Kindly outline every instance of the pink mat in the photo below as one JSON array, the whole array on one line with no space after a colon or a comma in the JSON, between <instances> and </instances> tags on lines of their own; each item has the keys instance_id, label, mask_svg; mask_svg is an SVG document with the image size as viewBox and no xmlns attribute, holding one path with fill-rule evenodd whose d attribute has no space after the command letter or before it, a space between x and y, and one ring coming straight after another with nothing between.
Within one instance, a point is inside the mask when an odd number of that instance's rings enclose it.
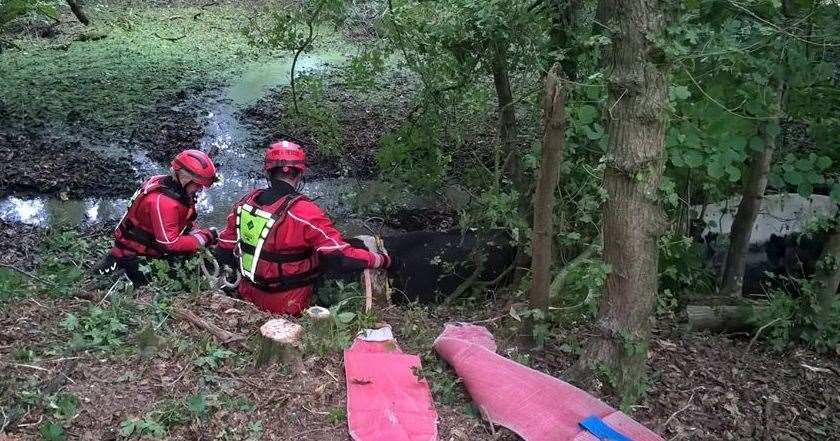
<instances>
[{"instance_id":1,"label":"pink mat","mask_svg":"<svg viewBox=\"0 0 840 441\"><path fill-rule=\"evenodd\" d=\"M598 416L608 425L635 441L662 441L661 437L625 415L585 392L569 384L498 355L494 338L486 328L473 325L456 325L448 324L443 332L434 342L434 348L454 369L461 378L473 400L488 420L510 429L527 441L599 441L596 437L578 427L578 422L591 415Z\"/></svg>"},{"instance_id":2,"label":"pink mat","mask_svg":"<svg viewBox=\"0 0 840 441\"><path fill-rule=\"evenodd\" d=\"M425 380L418 381L412 370L421 366L419 357L401 352L394 340L380 341L367 341L357 338L349 349L344 351L344 360L347 388L347 416L350 435L355 441L437 441L437 418L428 384Z\"/></svg>"}]
</instances>

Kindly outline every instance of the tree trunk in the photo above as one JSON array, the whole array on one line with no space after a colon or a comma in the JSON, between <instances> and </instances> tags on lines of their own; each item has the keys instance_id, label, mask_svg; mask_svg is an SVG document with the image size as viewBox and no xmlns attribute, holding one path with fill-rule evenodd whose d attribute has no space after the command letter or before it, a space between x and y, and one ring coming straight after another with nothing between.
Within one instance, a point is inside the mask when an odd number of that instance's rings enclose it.
<instances>
[{"instance_id":1,"label":"tree trunk","mask_svg":"<svg viewBox=\"0 0 840 441\"><path fill-rule=\"evenodd\" d=\"M769 171L776 145L776 139L764 130L765 147L761 152L751 151L749 169L743 185L743 195L731 228L729 250L727 254L720 291L721 295L736 296L742 295L743 281L746 265L746 259L751 235L767 185Z\"/></svg>"},{"instance_id":2,"label":"tree trunk","mask_svg":"<svg viewBox=\"0 0 840 441\"><path fill-rule=\"evenodd\" d=\"M296 74L296 66L298 59L300 55L304 50L305 46L301 47L295 52L290 70L290 86L293 99L293 106L295 114L299 113L295 80Z\"/></svg>"},{"instance_id":3,"label":"tree trunk","mask_svg":"<svg viewBox=\"0 0 840 441\"><path fill-rule=\"evenodd\" d=\"M819 310L817 314L817 325L827 326L834 300L840 287L840 214L834 221L834 225L831 231L820 258L814 278L817 283L817 289Z\"/></svg>"},{"instance_id":4,"label":"tree trunk","mask_svg":"<svg viewBox=\"0 0 840 441\"><path fill-rule=\"evenodd\" d=\"M76 17L83 25L87 26L91 23L88 18L85 14L79 1L77 0L67 0L67 2L70 7L72 12Z\"/></svg>"},{"instance_id":5,"label":"tree trunk","mask_svg":"<svg viewBox=\"0 0 840 441\"><path fill-rule=\"evenodd\" d=\"M503 157L507 158L503 162L512 179L515 189L519 192L520 200L518 211L520 218L528 220L528 185L523 174L516 141L517 133L517 127L515 109L507 65L507 47L499 44L495 46L492 67L493 79L498 101L499 115L499 128L501 144L503 149ZM520 247L514 260L515 266L514 279L518 280L522 275L520 269L527 268L529 259L526 253Z\"/></svg>"},{"instance_id":6,"label":"tree trunk","mask_svg":"<svg viewBox=\"0 0 840 441\"><path fill-rule=\"evenodd\" d=\"M641 391L639 384L644 374L647 349L658 284L658 262L657 239L666 229L664 214L657 198L663 164L668 78L666 67L658 64L659 51L648 36L661 34L664 21L661 3L656 0L603 0L611 22L616 26L610 53L604 58L609 61L608 92L608 126L609 138L605 175L605 186L608 196L603 215L604 258L611 268L600 303L595 335L588 342L578 363L569 373L578 382L591 378L596 371L604 374L625 402L637 399Z\"/></svg>"},{"instance_id":7,"label":"tree trunk","mask_svg":"<svg viewBox=\"0 0 840 441\"><path fill-rule=\"evenodd\" d=\"M779 128L786 104L786 83L783 78L771 79L771 84L775 84L776 94L776 108L771 108L770 112L776 111L776 117L770 120L762 129L765 147L762 151L758 152L751 150L749 169L743 185L743 196L731 228L730 237L730 247L727 254L721 282L720 294L731 296L742 296L743 282L746 264L746 258L752 231L766 189L770 167L777 144L777 136L769 131L771 127ZM782 13L786 20L794 14L795 5L789 0L784 0ZM781 68L785 62L783 55L779 54L777 61ZM779 23L780 28L784 28L786 23Z\"/></svg>"},{"instance_id":8,"label":"tree trunk","mask_svg":"<svg viewBox=\"0 0 840 441\"><path fill-rule=\"evenodd\" d=\"M565 99L564 74L561 65L556 63L545 79L545 95L543 100L544 112L544 135L539 174L534 199L533 233L531 242L532 270L533 279L530 289L530 307L547 313L550 293L554 221L555 191L559 181L561 164L565 142ZM532 331L535 319L526 321L526 331ZM526 337L532 337L532 332L527 332Z\"/></svg>"},{"instance_id":9,"label":"tree trunk","mask_svg":"<svg viewBox=\"0 0 840 441\"><path fill-rule=\"evenodd\" d=\"M504 154L511 160L503 162L507 165L517 190L521 190L523 181L520 163L514 152L517 148L516 142L517 130L515 109L507 66L507 47L497 44L494 50L494 57L492 65L492 71L495 89L497 95L499 114L499 127L500 139Z\"/></svg>"}]
</instances>

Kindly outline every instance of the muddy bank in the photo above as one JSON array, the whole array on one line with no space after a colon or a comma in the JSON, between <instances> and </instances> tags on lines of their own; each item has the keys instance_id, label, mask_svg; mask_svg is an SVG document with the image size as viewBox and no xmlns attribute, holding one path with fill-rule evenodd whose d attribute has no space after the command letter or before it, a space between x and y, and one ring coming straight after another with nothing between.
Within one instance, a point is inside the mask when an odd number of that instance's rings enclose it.
<instances>
[{"instance_id":1,"label":"muddy bank","mask_svg":"<svg viewBox=\"0 0 840 441\"><path fill-rule=\"evenodd\" d=\"M338 143L342 151L336 152L326 152L318 146L328 141L324 133L317 129L325 124L323 120L314 119L310 121L303 117L295 115L291 102L291 93L288 88L276 89L253 105L243 111L241 118L265 142L288 135L308 142L307 151L313 173L320 177L336 177L340 175L367 178L375 176L377 172L375 158L377 144L384 135L404 124L410 109L412 92L416 86L407 74L400 72L389 72L385 78L379 79L376 86L364 91L354 90L349 86L347 75L342 67L336 67L320 75L324 85L323 97L317 97L303 89L300 101L313 100L327 112L327 118L333 116L340 130Z\"/></svg>"},{"instance_id":2,"label":"muddy bank","mask_svg":"<svg viewBox=\"0 0 840 441\"><path fill-rule=\"evenodd\" d=\"M206 123L202 118L220 94L223 86L218 83L188 87L169 94L155 103L152 109L145 113L127 139L127 147L145 151L148 157L162 166L167 166L177 153L186 149L200 148L200 142L206 131Z\"/></svg>"},{"instance_id":3,"label":"muddy bank","mask_svg":"<svg viewBox=\"0 0 840 441\"><path fill-rule=\"evenodd\" d=\"M133 192L138 178L136 171L128 156L108 156L92 151L85 140L77 139L68 139L64 136L41 133L13 134L0 132L0 195L6 195L13 192L19 194L50 194L65 198L77 198L87 196L127 195Z\"/></svg>"}]
</instances>

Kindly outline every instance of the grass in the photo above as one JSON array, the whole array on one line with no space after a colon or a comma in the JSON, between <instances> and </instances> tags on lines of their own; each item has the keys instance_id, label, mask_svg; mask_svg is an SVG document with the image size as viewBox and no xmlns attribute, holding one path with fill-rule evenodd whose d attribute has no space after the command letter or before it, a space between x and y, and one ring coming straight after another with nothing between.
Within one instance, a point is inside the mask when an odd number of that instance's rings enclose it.
<instances>
[{"instance_id":1,"label":"grass","mask_svg":"<svg viewBox=\"0 0 840 441\"><path fill-rule=\"evenodd\" d=\"M80 118L107 128L122 128L135 122L138 116L162 96L186 87L214 85L235 74L245 63L269 55L250 46L241 31L248 12L233 5L216 6L202 10L198 7L176 7L91 5L88 11L98 29L107 34L106 38L93 41L74 41L70 35L61 35L56 40L25 37L17 41L20 51L11 50L0 54L0 78L4 78L4 86L0 91L0 100L6 104L11 115L21 121L41 120L54 121Z\"/></svg>"}]
</instances>

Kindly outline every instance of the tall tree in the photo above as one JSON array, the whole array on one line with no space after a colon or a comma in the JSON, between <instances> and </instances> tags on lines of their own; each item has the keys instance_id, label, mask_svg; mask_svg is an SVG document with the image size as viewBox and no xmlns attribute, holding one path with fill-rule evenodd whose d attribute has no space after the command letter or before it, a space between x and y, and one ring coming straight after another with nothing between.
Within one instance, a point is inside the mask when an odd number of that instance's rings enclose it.
<instances>
[{"instance_id":1,"label":"tall tree","mask_svg":"<svg viewBox=\"0 0 840 441\"><path fill-rule=\"evenodd\" d=\"M742 197L730 231L730 244L722 276L720 294L732 296L739 296L743 294L743 282L746 266L746 260L751 236L767 186L774 154L777 148L777 140L780 131L781 117L785 107L786 82L783 75L776 74L769 79L775 93L770 98L774 105L768 106L776 113L761 129L764 147L751 149L748 170L743 183ZM773 55L782 71L785 64L785 55L773 49ZM792 12L791 1L785 0L782 17L788 17Z\"/></svg>"},{"instance_id":2,"label":"tall tree","mask_svg":"<svg viewBox=\"0 0 840 441\"><path fill-rule=\"evenodd\" d=\"M663 31L664 15L662 2L655 0L603 0L602 6L609 21L605 25L613 31L611 48L604 58L607 64L609 97L607 114L609 135L605 181L608 199L603 209L604 258L611 268L599 307L596 335L588 342L578 363L570 373L573 379L582 381L597 371L605 373L622 398L634 400L640 391L638 387L644 372L651 321L658 284L658 262L657 239L665 231L665 218L657 197L662 173L668 91L668 68L662 64L663 58L653 40Z\"/></svg>"},{"instance_id":3,"label":"tall tree","mask_svg":"<svg viewBox=\"0 0 840 441\"><path fill-rule=\"evenodd\" d=\"M731 229L729 250L727 255L721 284L720 293L725 295L738 296L742 294L743 282L746 266L746 260L752 231L756 221L766 189L773 157L776 147L779 123L777 117L768 123L768 127L763 130L764 148L751 151L748 170L743 183L742 198L739 204ZM780 96L784 86L782 82L778 89Z\"/></svg>"}]
</instances>

